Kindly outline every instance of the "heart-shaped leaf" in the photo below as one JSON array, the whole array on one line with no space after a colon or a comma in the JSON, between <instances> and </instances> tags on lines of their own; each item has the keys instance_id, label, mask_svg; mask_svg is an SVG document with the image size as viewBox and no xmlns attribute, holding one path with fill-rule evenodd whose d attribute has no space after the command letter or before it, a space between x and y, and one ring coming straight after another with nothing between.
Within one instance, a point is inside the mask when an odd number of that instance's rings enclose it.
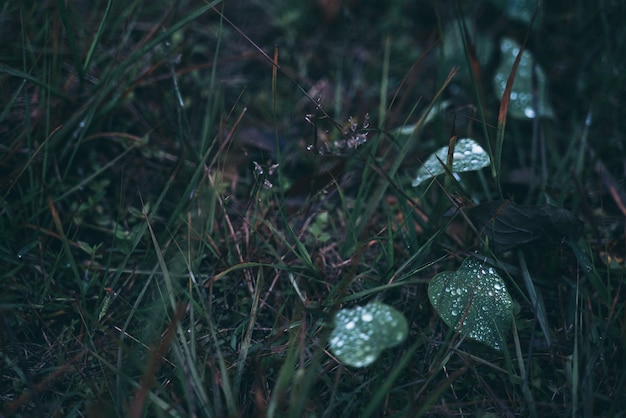
<instances>
[{"instance_id":1,"label":"heart-shaped leaf","mask_svg":"<svg viewBox=\"0 0 626 418\"><path fill-rule=\"evenodd\" d=\"M576 240L583 232L583 223L577 217L568 210L549 205L537 206L520 205L508 200L499 200L481 204L464 210L479 232L484 238L488 238L492 251L499 254L527 244L539 244L543 247L547 244L556 243L565 238Z\"/></svg>"},{"instance_id":2,"label":"heart-shaped leaf","mask_svg":"<svg viewBox=\"0 0 626 418\"><path fill-rule=\"evenodd\" d=\"M519 119L532 119L538 116L548 118L554 117L554 113L547 99L547 83L545 74L539 66L534 66L533 55L526 49L522 54L510 95L509 115ZM504 94L508 78L520 48L519 44L509 38L503 38L500 44L502 55L501 60L494 79L494 87L496 94L500 97ZM533 79L533 70L536 71L537 104L534 103L533 90L535 90Z\"/></svg>"},{"instance_id":3,"label":"heart-shaped leaf","mask_svg":"<svg viewBox=\"0 0 626 418\"><path fill-rule=\"evenodd\" d=\"M355 367L365 367L375 361L383 350L403 342L408 332L407 322L403 314L397 310L385 304L378 302L374 302L364 306L359 306L352 309L343 309L336 313L334 320L335 327L330 336L330 348L334 355L344 364Z\"/></svg>"},{"instance_id":4,"label":"heart-shaped leaf","mask_svg":"<svg viewBox=\"0 0 626 418\"><path fill-rule=\"evenodd\" d=\"M474 171L489 166L490 162L489 156L483 148L475 141L468 138L457 140L453 155L452 172L461 172ZM444 173L445 171L440 161L447 162L448 146L441 148L429 157L418 171L417 176L412 183L413 187L416 187L423 182L428 179Z\"/></svg>"},{"instance_id":5,"label":"heart-shaped leaf","mask_svg":"<svg viewBox=\"0 0 626 418\"><path fill-rule=\"evenodd\" d=\"M503 281L494 269L473 258L467 258L456 272L442 272L434 276L429 284L428 291L430 302L441 317L448 326L457 330L463 335L486 344L497 350L501 349L506 334L510 326L512 311L512 300Z\"/></svg>"},{"instance_id":6,"label":"heart-shaped leaf","mask_svg":"<svg viewBox=\"0 0 626 418\"><path fill-rule=\"evenodd\" d=\"M537 0L491 0L492 3L511 19L519 20L527 24L531 23L532 17L536 6L537 8ZM541 7L539 10L539 15L541 15ZM536 21L535 27L537 27L538 21Z\"/></svg>"}]
</instances>

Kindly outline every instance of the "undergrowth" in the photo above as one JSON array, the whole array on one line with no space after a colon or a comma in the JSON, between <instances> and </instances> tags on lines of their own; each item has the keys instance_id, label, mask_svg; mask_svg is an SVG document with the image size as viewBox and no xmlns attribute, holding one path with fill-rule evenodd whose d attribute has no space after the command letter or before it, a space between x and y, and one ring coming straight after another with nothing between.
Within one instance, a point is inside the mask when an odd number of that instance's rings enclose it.
<instances>
[{"instance_id":1,"label":"undergrowth","mask_svg":"<svg viewBox=\"0 0 626 418\"><path fill-rule=\"evenodd\" d=\"M454 2L286 2L282 7L255 2L133 2L7 2L0 7L0 171L1 347L0 408L2 416L222 416L324 417L347 416L624 416L626 319L624 308L625 209L622 98L617 94L624 82L623 5L563 6L542 5L542 21L532 28L507 17L488 1L464 8ZM465 339L443 323L430 304L426 289L431 278L476 254L500 270L515 301L514 326L501 352ZM586 224L576 243L537 243L518 251L495 255L470 222L453 209L501 199L567 208ZM496 48L485 64L478 61L475 28L492 43L507 35L526 45L547 70L555 114L553 119L509 120L491 86L498 56ZM368 368L342 366L327 347L336 311L374 301L382 301L405 314L409 330L406 342L387 350ZM416 172L429 155L455 138L474 137L491 153L493 171L441 176L420 188L410 186ZM447 61L441 38L449 27L464 34L460 64ZM593 36L577 40L568 33L593 28Z\"/></svg>"}]
</instances>

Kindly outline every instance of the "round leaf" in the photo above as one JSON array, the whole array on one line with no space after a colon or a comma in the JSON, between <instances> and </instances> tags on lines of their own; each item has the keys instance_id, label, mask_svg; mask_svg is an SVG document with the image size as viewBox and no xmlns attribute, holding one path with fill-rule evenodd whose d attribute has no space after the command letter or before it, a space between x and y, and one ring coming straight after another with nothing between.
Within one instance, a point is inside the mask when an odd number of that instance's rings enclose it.
<instances>
[{"instance_id":1,"label":"round leaf","mask_svg":"<svg viewBox=\"0 0 626 418\"><path fill-rule=\"evenodd\" d=\"M469 338L482 342L497 350L501 349L501 344L510 326L512 311L512 301L503 281L494 269L473 258L467 258L456 272L442 272L433 277L429 284L428 293L432 305L447 325L452 328L459 329L461 333Z\"/></svg>"},{"instance_id":2,"label":"round leaf","mask_svg":"<svg viewBox=\"0 0 626 418\"><path fill-rule=\"evenodd\" d=\"M336 313L334 321L335 327L330 336L330 348L334 355L344 364L355 367L363 367L367 366L376 360L381 352L386 348L392 347L404 341L408 332L407 322L402 313L387 305L379 302L374 302L362 307L358 306L353 309L343 309Z\"/></svg>"},{"instance_id":3,"label":"round leaf","mask_svg":"<svg viewBox=\"0 0 626 418\"><path fill-rule=\"evenodd\" d=\"M468 138L458 140L455 146L453 156L452 172L460 172L475 171L485 167L489 166L490 162L489 156L483 148L475 141ZM412 182L413 187L416 187L426 180L445 172L439 160L446 162L448 151L448 146L441 148L427 159L424 164L418 171L416 178Z\"/></svg>"},{"instance_id":4,"label":"round leaf","mask_svg":"<svg viewBox=\"0 0 626 418\"><path fill-rule=\"evenodd\" d=\"M527 24L531 23L532 18L537 2L536 0L491 0L492 3L511 19L519 20ZM540 16L541 14L541 8L540 10Z\"/></svg>"},{"instance_id":5,"label":"round leaf","mask_svg":"<svg viewBox=\"0 0 626 418\"><path fill-rule=\"evenodd\" d=\"M522 54L510 95L509 114L513 117L520 119L532 119L536 117L538 112L538 116L549 118L553 117L554 113L547 100L547 92L546 77L542 69L538 66L535 67L537 78L538 102L536 110L533 101L533 83L532 79L534 59L531 53L526 49ZM500 65L497 70L494 79L494 85L496 94L500 97L504 94L508 77L511 72L514 62L520 49L519 43L507 38L503 38L500 43L500 47L502 54Z\"/></svg>"}]
</instances>

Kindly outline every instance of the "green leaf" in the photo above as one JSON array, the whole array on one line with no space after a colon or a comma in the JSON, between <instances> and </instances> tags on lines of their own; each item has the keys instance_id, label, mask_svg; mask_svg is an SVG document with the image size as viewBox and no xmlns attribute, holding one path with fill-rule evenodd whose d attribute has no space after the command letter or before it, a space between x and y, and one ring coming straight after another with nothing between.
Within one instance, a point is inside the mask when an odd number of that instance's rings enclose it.
<instances>
[{"instance_id":1,"label":"green leaf","mask_svg":"<svg viewBox=\"0 0 626 418\"><path fill-rule=\"evenodd\" d=\"M539 66L535 66L538 99L536 107L533 101L533 82L532 78L534 61L532 54L526 49L522 54L517 70L510 96L509 115L515 118L522 119L534 119L537 115L540 117L550 118L554 117L554 113L547 100L547 85L545 73ZM519 44L509 38L503 38L500 43L500 47L502 54L501 60L494 79L494 88L496 93L500 98L504 94L508 78L520 48Z\"/></svg>"},{"instance_id":2,"label":"green leaf","mask_svg":"<svg viewBox=\"0 0 626 418\"><path fill-rule=\"evenodd\" d=\"M442 272L433 277L429 284L428 293L431 304L449 327L459 330L461 334L475 340L486 344L497 350L501 349L504 338L509 329L512 313L512 300L503 281L495 270L482 262L473 258L467 258L456 272Z\"/></svg>"},{"instance_id":3,"label":"green leaf","mask_svg":"<svg viewBox=\"0 0 626 418\"><path fill-rule=\"evenodd\" d=\"M484 31L478 31L476 25L472 18L467 17L461 22L452 22L447 25L444 31L443 38L443 42L441 46L443 54L443 65L447 66L457 66L461 68L461 74L465 77L469 77L469 73L470 69L465 54L465 44L466 40L460 27L464 26L467 29L469 40L472 44L478 62L481 66L487 64L493 51L493 43L490 37L486 35Z\"/></svg>"},{"instance_id":4,"label":"green leaf","mask_svg":"<svg viewBox=\"0 0 626 418\"><path fill-rule=\"evenodd\" d=\"M448 100L443 100L436 103L425 116L422 126L423 126L431 122L436 118L442 115L446 109L450 106L452 102ZM396 140L405 140L410 139L413 135L415 131L420 125L420 123L417 123L409 125L404 125L397 128L393 129L392 133Z\"/></svg>"},{"instance_id":5,"label":"green leaf","mask_svg":"<svg viewBox=\"0 0 626 418\"><path fill-rule=\"evenodd\" d=\"M518 20L528 24L531 22L534 11L537 4L537 0L491 0L492 3L511 19ZM541 15L541 8L540 13Z\"/></svg>"},{"instance_id":6,"label":"green leaf","mask_svg":"<svg viewBox=\"0 0 626 418\"><path fill-rule=\"evenodd\" d=\"M489 166L490 162L489 156L483 148L475 141L468 138L457 140L453 156L452 172L460 172L475 171L485 167ZM441 148L427 159L424 164L418 171L416 178L412 182L413 187L417 187L423 182L429 179L445 172L445 171L439 160L444 162L447 160L448 146Z\"/></svg>"},{"instance_id":7,"label":"green leaf","mask_svg":"<svg viewBox=\"0 0 626 418\"><path fill-rule=\"evenodd\" d=\"M353 309L343 309L336 313L334 320L335 327L330 336L330 348L333 354L344 364L355 367L364 367L373 363L384 349L397 345L404 341L408 332L407 322L403 314L397 310L385 304L378 302L374 302L362 307L358 306Z\"/></svg>"}]
</instances>

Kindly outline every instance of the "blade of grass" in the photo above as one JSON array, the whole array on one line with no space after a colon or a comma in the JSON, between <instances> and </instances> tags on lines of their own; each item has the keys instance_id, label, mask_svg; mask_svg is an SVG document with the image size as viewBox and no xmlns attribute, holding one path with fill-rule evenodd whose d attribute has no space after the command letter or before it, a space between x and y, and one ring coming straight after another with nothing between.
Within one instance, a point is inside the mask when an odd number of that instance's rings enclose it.
<instances>
[{"instance_id":1,"label":"blade of grass","mask_svg":"<svg viewBox=\"0 0 626 418\"><path fill-rule=\"evenodd\" d=\"M527 44L531 29L536 18L539 8L539 2L537 2L527 32L512 66L511 71L507 80L500 106L498 116L496 134L496 140L494 158L493 162L496 172L496 176L494 179L500 191L501 166L502 162L502 152L509 105L511 98L511 93L518 67ZM499 195L502 195L501 190Z\"/></svg>"},{"instance_id":2,"label":"blade of grass","mask_svg":"<svg viewBox=\"0 0 626 418\"><path fill-rule=\"evenodd\" d=\"M382 71L381 76L381 84L380 89L379 100L378 119L379 117L378 128L384 131L386 118L388 114L387 109L387 96L388 84L389 70L391 46L391 36L388 35L385 40L383 63Z\"/></svg>"},{"instance_id":3,"label":"blade of grass","mask_svg":"<svg viewBox=\"0 0 626 418\"><path fill-rule=\"evenodd\" d=\"M203 382L195 366L195 356L192 352L186 334L181 325L177 323L176 331L179 342L173 349L178 362L183 370L188 370L190 375L190 379L193 384L192 388L195 389L195 393L200 396L201 402L205 405L208 400L204 388ZM167 298L174 312L176 312L177 303L176 296L179 292L174 288L174 284L167 265L165 261L164 256L152 227L147 213L144 213L146 223L149 230L163 280L165 283L167 292ZM218 362L222 376L221 377L223 383L222 388L224 395L226 399L229 412L232 416L238 416L235 399L233 395L227 370L219 347L215 346L218 358Z\"/></svg>"},{"instance_id":4,"label":"blade of grass","mask_svg":"<svg viewBox=\"0 0 626 418\"><path fill-rule=\"evenodd\" d=\"M143 55L150 53L157 46L164 42L180 29L209 11L216 5L220 3L220 0L214 0L208 4L191 11L180 20L155 35L153 39L149 40L140 47L130 53L126 59L120 64L112 67L110 71L103 76L100 82L86 103L66 121L60 129L54 132L50 136L54 143L63 142L72 137L76 131L76 142L82 140L84 133L90 125L96 116L107 112L120 102L127 92L126 86L132 86L135 82L135 78L127 76L126 72L133 68ZM74 142L68 140L61 155L74 150ZM77 130L80 125L81 129Z\"/></svg>"},{"instance_id":5,"label":"blade of grass","mask_svg":"<svg viewBox=\"0 0 626 418\"><path fill-rule=\"evenodd\" d=\"M84 69L80 62L80 57L75 34L75 26L73 25L73 21L68 14L68 10L66 7L66 2L63 0L57 0L56 4L65 30L70 47L71 54L74 66L78 73L81 86L84 81L85 75Z\"/></svg>"},{"instance_id":6,"label":"blade of grass","mask_svg":"<svg viewBox=\"0 0 626 418\"><path fill-rule=\"evenodd\" d=\"M237 363L237 372L234 386L235 394L240 394L241 383L252 339L252 334L256 325L257 316L259 307L261 291L264 283L263 276L263 269L258 269L257 279L255 283L255 289L248 319L248 324L246 332L239 349L239 355Z\"/></svg>"},{"instance_id":7,"label":"blade of grass","mask_svg":"<svg viewBox=\"0 0 626 418\"><path fill-rule=\"evenodd\" d=\"M57 210L51 198L48 195L47 201L49 210L63 246L65 255L72 270L78 288L81 294L84 295L87 289L85 287L78 270L77 264L70 247L70 242L67 237L64 230L63 224L60 218Z\"/></svg>"},{"instance_id":8,"label":"blade of grass","mask_svg":"<svg viewBox=\"0 0 626 418\"><path fill-rule=\"evenodd\" d=\"M369 220L376 211L383 196L389 186L389 182L385 181L380 183L376 190L372 194L368 205L365 206L364 212L360 215L356 221L355 233L360 236ZM415 138L421 130L428 115L443 92L459 69L453 68L450 72L448 76L418 121L415 125L414 132L411 138ZM402 146L387 172L387 176L392 179L394 178L396 173L400 167L412 144L411 140L407 140Z\"/></svg>"},{"instance_id":9,"label":"blade of grass","mask_svg":"<svg viewBox=\"0 0 626 418\"><path fill-rule=\"evenodd\" d=\"M582 327L583 321L583 310L581 306L583 302L582 298L579 292L580 287L579 278L577 277L575 313L574 328L574 349L571 356L572 396L572 410L571 408L572 417L576 417L580 416L578 409L579 391L581 390L580 383L581 378L580 371L580 354L579 347L585 340L581 341L579 337L584 331Z\"/></svg>"},{"instance_id":10,"label":"blade of grass","mask_svg":"<svg viewBox=\"0 0 626 418\"><path fill-rule=\"evenodd\" d=\"M527 267L524 255L522 251L518 249L518 259L520 264L520 268L525 285L528 292L528 296L547 343L550 347L552 344L552 338L548 324L547 313L543 297L539 294L537 292Z\"/></svg>"},{"instance_id":11,"label":"blade of grass","mask_svg":"<svg viewBox=\"0 0 626 418\"><path fill-rule=\"evenodd\" d=\"M298 334L292 331L290 334L290 338L287 347L287 352L271 395L267 410L267 418L281 417L283 415L279 410L279 404L285 393L295 379L296 364L298 351L297 342Z\"/></svg>"},{"instance_id":12,"label":"blade of grass","mask_svg":"<svg viewBox=\"0 0 626 418\"><path fill-rule=\"evenodd\" d=\"M431 374L417 394L413 399L413 407L409 406L408 410L403 416L419 418L425 414L430 406L438 401L445 391L449 389L453 383L467 372L467 366L464 367L456 371L448 376L445 381L442 382L434 388L430 388L429 393L425 400L420 399L421 394L427 389L426 384L430 382L435 375L435 373Z\"/></svg>"},{"instance_id":13,"label":"blade of grass","mask_svg":"<svg viewBox=\"0 0 626 418\"><path fill-rule=\"evenodd\" d=\"M463 47L466 61L469 63L471 82L474 91L481 120L481 126L483 130L483 135L488 144L486 148L491 162L495 161L493 146L489 132L489 124L487 123L488 113L485 107L486 99L485 100L480 70L480 64L468 29L459 8L459 1L454 1L455 9L456 19L463 42ZM495 164L491 164L492 177L496 180L497 172Z\"/></svg>"},{"instance_id":14,"label":"blade of grass","mask_svg":"<svg viewBox=\"0 0 626 418\"><path fill-rule=\"evenodd\" d=\"M131 418L138 418L142 417L145 403L149 390L153 383L160 364L174 337L176 329L185 312L185 305L179 304L172 319L168 325L166 330L157 347L153 352L143 377L140 388L136 391L135 398L131 403L129 409L129 414Z\"/></svg>"},{"instance_id":15,"label":"blade of grass","mask_svg":"<svg viewBox=\"0 0 626 418\"><path fill-rule=\"evenodd\" d=\"M512 319L512 327L516 353L517 363L522 377L521 388L522 393L527 409L526 413L531 417L536 418L538 417L534 400L533 395L530 389L530 364L525 366L522 353L518 330L514 316ZM505 356L509 359L508 349L505 344ZM509 362L507 366L511 367Z\"/></svg>"},{"instance_id":16,"label":"blade of grass","mask_svg":"<svg viewBox=\"0 0 626 418\"><path fill-rule=\"evenodd\" d=\"M82 67L82 73L79 73L84 75L88 70L96 48L102 36L105 31L105 24L107 23L108 17L110 13L113 0L108 0L106 7L102 16L97 30L86 56L85 61Z\"/></svg>"},{"instance_id":17,"label":"blade of grass","mask_svg":"<svg viewBox=\"0 0 626 418\"><path fill-rule=\"evenodd\" d=\"M365 407L361 416L366 418L377 415L379 407L383 400L390 395L393 385L400 376L400 375L408 366L410 360L412 360L415 353L425 342L425 338L418 338L402 355L402 356L390 373L387 374L382 383L373 395L371 399Z\"/></svg>"}]
</instances>

